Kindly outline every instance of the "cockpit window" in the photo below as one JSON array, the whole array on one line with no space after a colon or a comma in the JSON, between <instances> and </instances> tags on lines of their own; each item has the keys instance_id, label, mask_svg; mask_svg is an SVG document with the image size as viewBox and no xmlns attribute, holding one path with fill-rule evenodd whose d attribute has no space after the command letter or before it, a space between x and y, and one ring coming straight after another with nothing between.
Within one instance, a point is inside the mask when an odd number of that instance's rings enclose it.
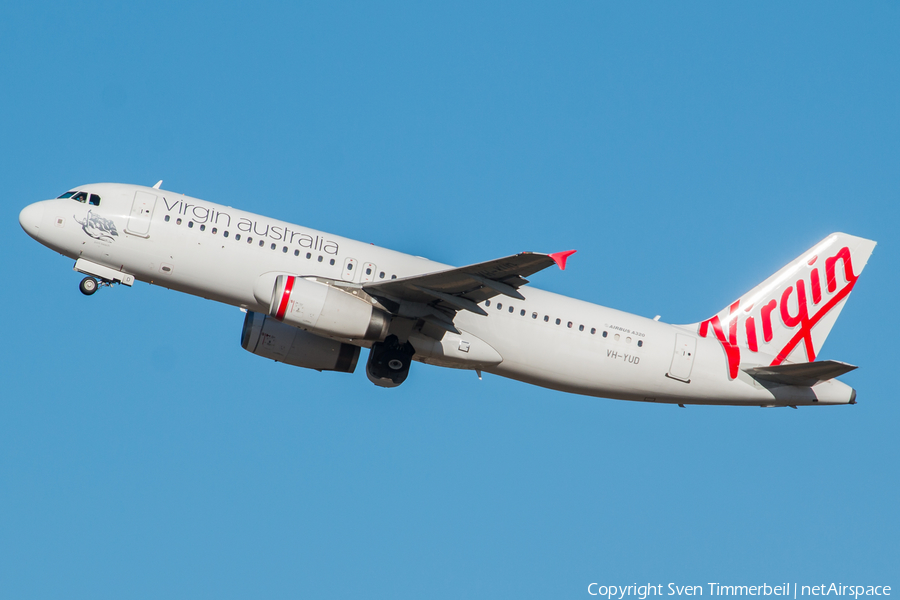
<instances>
[{"instance_id":1,"label":"cockpit window","mask_svg":"<svg viewBox=\"0 0 900 600\"><path fill-rule=\"evenodd\" d=\"M99 206L100 204L101 199L98 195L94 194L90 195L89 203L90 205Z\"/></svg>"},{"instance_id":2,"label":"cockpit window","mask_svg":"<svg viewBox=\"0 0 900 600\"><path fill-rule=\"evenodd\" d=\"M72 199L82 203L86 202L88 198L88 194L85 192L77 192L72 198Z\"/></svg>"},{"instance_id":3,"label":"cockpit window","mask_svg":"<svg viewBox=\"0 0 900 600\"><path fill-rule=\"evenodd\" d=\"M75 193L76 195L76 191L69 191L59 196L58 199L66 199L71 198Z\"/></svg>"}]
</instances>

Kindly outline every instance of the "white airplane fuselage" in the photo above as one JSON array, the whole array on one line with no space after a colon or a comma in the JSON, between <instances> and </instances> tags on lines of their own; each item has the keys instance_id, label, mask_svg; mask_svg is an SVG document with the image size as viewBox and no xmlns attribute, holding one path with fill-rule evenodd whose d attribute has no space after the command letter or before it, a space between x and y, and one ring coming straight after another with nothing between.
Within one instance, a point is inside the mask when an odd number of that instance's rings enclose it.
<instances>
[{"instance_id":1,"label":"white airplane fuselage","mask_svg":"<svg viewBox=\"0 0 900 600\"><path fill-rule=\"evenodd\" d=\"M134 279L265 314L270 311L269 299L260 296L259 283L266 274L283 273L344 283L351 288L366 282L391 281L453 268L448 265L155 188L121 184L91 184L75 189L100 198L98 205L63 198L38 202L23 209L19 220L27 233L44 245L80 263L82 270L105 278L103 268L119 272L127 285ZM453 319L462 341L469 335L474 345L471 361L464 355L439 357L422 350L415 330L408 337L417 350L414 359L452 367L474 369L560 391L607 398L681 404L720 404L772 406L855 403L855 391L834 378L808 386L766 384L741 370L730 378L726 348L715 335L700 335L696 326L672 325L526 286L519 288L524 300L499 295L479 304L486 316L460 309ZM777 352L760 350L740 365L769 365ZM372 341L347 340L356 345L370 348ZM145 214L135 197L146 199Z\"/></svg>"}]
</instances>

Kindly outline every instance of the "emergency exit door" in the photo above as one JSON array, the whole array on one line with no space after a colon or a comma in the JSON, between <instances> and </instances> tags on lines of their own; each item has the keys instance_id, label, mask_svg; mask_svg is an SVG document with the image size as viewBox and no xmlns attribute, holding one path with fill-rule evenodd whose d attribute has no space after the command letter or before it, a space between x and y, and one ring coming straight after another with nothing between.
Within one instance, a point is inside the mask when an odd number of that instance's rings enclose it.
<instances>
[{"instance_id":1,"label":"emergency exit door","mask_svg":"<svg viewBox=\"0 0 900 600\"><path fill-rule=\"evenodd\" d=\"M346 258L344 262L344 266L342 275L342 279L346 281L354 281L357 277L357 260L353 258Z\"/></svg>"},{"instance_id":2,"label":"emergency exit door","mask_svg":"<svg viewBox=\"0 0 900 600\"><path fill-rule=\"evenodd\" d=\"M377 268L375 264L368 262L363 265L362 270L361 281L362 283L374 281L375 277L375 272Z\"/></svg>"}]
</instances>

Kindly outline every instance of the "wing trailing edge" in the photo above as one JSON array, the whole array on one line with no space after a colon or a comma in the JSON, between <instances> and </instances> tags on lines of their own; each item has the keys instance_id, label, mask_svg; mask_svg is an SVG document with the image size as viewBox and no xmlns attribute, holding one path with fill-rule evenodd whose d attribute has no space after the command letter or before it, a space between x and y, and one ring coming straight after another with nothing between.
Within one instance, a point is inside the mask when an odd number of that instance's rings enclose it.
<instances>
[{"instance_id":1,"label":"wing trailing edge","mask_svg":"<svg viewBox=\"0 0 900 600\"><path fill-rule=\"evenodd\" d=\"M555 264L564 270L566 259L575 251L568 251L552 254L526 252L464 267L454 268L392 280L366 283L362 284L363 291L378 300L384 308L394 316L421 320L435 327L434 335L438 340L444 332L459 333L453 322L456 313L462 309L485 317L488 313L478 304L499 295L519 300L526 298L518 289L528 283L527 277Z\"/></svg>"},{"instance_id":2,"label":"wing trailing edge","mask_svg":"<svg viewBox=\"0 0 900 600\"><path fill-rule=\"evenodd\" d=\"M566 259L573 251L552 255L527 252L477 264L393 280L362 284L364 291L376 297L422 304L432 304L436 302L450 312L468 310L477 314L486 314L477 304L498 295L504 295L521 301L525 298L517 289L528 283L527 277L555 264L564 269Z\"/></svg>"}]
</instances>

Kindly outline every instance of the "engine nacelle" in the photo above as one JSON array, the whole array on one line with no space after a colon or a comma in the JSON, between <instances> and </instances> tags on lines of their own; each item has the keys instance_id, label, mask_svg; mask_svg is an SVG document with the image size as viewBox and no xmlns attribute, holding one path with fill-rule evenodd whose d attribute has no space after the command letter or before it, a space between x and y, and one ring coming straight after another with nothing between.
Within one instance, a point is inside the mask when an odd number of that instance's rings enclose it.
<instances>
[{"instance_id":1,"label":"engine nacelle","mask_svg":"<svg viewBox=\"0 0 900 600\"><path fill-rule=\"evenodd\" d=\"M304 278L290 275L280 275L276 278L269 308L269 315L284 323L312 331L319 334L343 338L371 340L380 340L386 337L390 323L390 316L364 300L334 287Z\"/></svg>"},{"instance_id":2,"label":"engine nacelle","mask_svg":"<svg viewBox=\"0 0 900 600\"><path fill-rule=\"evenodd\" d=\"M343 343L316 335L270 318L265 315L248 311L244 321L241 340L241 344L244 349L257 355L290 365L325 371L334 371L352 373L355 369L360 353L360 348L351 344Z\"/></svg>"}]
</instances>

